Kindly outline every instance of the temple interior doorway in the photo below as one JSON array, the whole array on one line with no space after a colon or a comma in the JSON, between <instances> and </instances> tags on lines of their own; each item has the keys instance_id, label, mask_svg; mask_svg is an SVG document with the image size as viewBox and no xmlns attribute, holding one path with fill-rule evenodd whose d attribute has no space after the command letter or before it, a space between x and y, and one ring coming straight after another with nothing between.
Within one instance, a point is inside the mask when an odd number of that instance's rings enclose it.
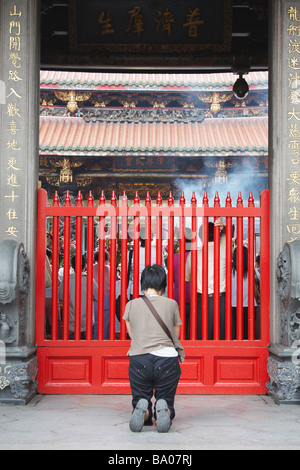
<instances>
[{"instance_id":1,"label":"temple interior doorway","mask_svg":"<svg viewBox=\"0 0 300 470\"><path fill-rule=\"evenodd\" d=\"M212 200L217 190L224 201L228 191L232 192L233 199L237 199L239 190L246 199L251 190L257 202L261 192L268 187L268 72L251 72L245 76L250 91L242 98L232 91L238 76L232 73L198 74L159 74L123 73L115 74L80 72L59 72L42 70L40 94L40 176L41 186L46 189L51 201L56 190L63 196L67 187L74 195L79 189L86 200L91 190L95 199L99 199L103 190L108 199L114 190L118 200L125 190L129 200L133 200L137 191L140 199L145 199L148 191L152 200L156 200L159 191L165 201L171 192L176 201L183 190L189 201L194 190L197 197L202 199L205 190Z\"/></svg>"}]
</instances>

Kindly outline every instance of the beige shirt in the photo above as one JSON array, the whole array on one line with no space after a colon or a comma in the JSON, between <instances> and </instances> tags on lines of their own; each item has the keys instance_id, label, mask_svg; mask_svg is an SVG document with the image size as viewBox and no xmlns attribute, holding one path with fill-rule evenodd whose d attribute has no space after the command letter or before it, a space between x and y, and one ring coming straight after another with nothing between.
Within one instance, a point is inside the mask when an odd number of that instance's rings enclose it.
<instances>
[{"instance_id":1,"label":"beige shirt","mask_svg":"<svg viewBox=\"0 0 300 470\"><path fill-rule=\"evenodd\" d=\"M220 293L224 293L226 286L226 236L222 235L220 239ZM214 242L209 242L208 245L208 294L214 294ZM202 294L202 246L197 252L197 292ZM186 264L186 269L185 278L186 282L191 282L191 251L187 257Z\"/></svg>"},{"instance_id":2,"label":"beige shirt","mask_svg":"<svg viewBox=\"0 0 300 470\"><path fill-rule=\"evenodd\" d=\"M174 330L174 326L180 326L182 323L177 302L162 296L148 296L150 300L160 316L167 326L173 338L173 343L159 324L142 298L135 299L127 303L123 319L130 323L132 335L131 342L131 346L128 352L129 356L145 354L160 350L165 347L178 347L182 348L181 344Z\"/></svg>"}]
</instances>

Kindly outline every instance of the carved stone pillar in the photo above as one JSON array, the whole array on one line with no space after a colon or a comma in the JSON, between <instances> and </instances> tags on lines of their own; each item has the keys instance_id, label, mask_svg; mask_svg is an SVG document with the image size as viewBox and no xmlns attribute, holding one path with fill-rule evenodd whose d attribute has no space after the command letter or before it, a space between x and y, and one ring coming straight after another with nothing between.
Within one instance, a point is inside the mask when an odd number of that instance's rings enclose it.
<instances>
[{"instance_id":1,"label":"carved stone pillar","mask_svg":"<svg viewBox=\"0 0 300 470\"><path fill-rule=\"evenodd\" d=\"M300 102L298 93L299 87L299 75L300 51L293 46L298 43L300 27L300 1L277 0L269 2L270 28L269 44L270 48L270 74L269 91L270 99L269 130L269 184L271 197L270 218L271 223L270 230L271 237L270 246L271 261L270 333L271 343L268 370L270 378L268 385L269 391L277 401L296 400L300 399L298 388L299 369L297 357L298 342L298 315L299 301L296 284L300 281L297 264L299 263L300 219L300 207L299 174L300 156L299 151L300 139L299 124Z\"/></svg>"},{"instance_id":2,"label":"carved stone pillar","mask_svg":"<svg viewBox=\"0 0 300 470\"><path fill-rule=\"evenodd\" d=\"M300 386L300 279L300 241L296 241L291 244L285 245L277 260L277 273L278 287L277 294L280 300L281 309L280 314L280 344L274 345L270 348L270 356L268 360L268 370L270 381L267 385L270 392L276 401L300 401L300 393L297 391Z\"/></svg>"},{"instance_id":3,"label":"carved stone pillar","mask_svg":"<svg viewBox=\"0 0 300 470\"><path fill-rule=\"evenodd\" d=\"M35 379L37 363L35 356L35 302L36 227L39 148L39 53L40 35L39 31L40 5L39 0L0 0L0 83L1 87L0 110L0 173L1 177L0 194L0 354L0 403L10 402L23 404L27 403L34 394L36 389Z\"/></svg>"}]
</instances>

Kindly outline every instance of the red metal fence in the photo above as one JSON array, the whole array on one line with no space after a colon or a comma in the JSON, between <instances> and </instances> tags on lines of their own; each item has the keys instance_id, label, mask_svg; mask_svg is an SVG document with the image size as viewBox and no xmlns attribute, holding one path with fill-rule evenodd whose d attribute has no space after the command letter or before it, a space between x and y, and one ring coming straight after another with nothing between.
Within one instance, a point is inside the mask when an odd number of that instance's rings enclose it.
<instances>
[{"instance_id":1,"label":"red metal fence","mask_svg":"<svg viewBox=\"0 0 300 470\"><path fill-rule=\"evenodd\" d=\"M80 191L73 207L68 193L62 207L56 194L51 207L47 207L47 193L40 188L38 206L37 262L37 309L36 336L41 360L40 391L58 390L70 392L70 388L62 386L65 379L49 380L50 370L60 370L57 362L50 360L50 356L63 357L68 347L68 362L90 348L91 354L95 354L95 347L108 348L111 356L112 348L125 356L128 348L126 326L122 316L128 297L128 253L130 246L133 251L133 298L139 297L140 227L145 227L145 265L152 264L151 251L155 245L157 264L165 264L168 272L167 297L174 298L174 252L179 251L179 308L183 324L180 337L186 348L188 365L190 352L191 357L203 357L203 348L214 349L214 356L223 349L223 355L229 358L238 357L263 357L262 364L257 365L256 358L249 366L249 372L254 366L258 373L254 380L260 391L264 389L262 382L266 376L264 369L269 341L269 191L264 191L261 195L259 207L255 207L252 193L245 204L240 193L234 208L229 192L223 208L217 192L211 208L205 192L202 202L197 200L194 193L189 206L182 192L179 203L175 203L171 193L166 205L159 194L154 205L148 194L143 205L136 194L133 205L129 205L125 194L118 205L114 192L108 204L102 192L99 203L95 203L91 192L84 208ZM219 227L214 227L214 305L213 338L208 335L208 280L209 220L214 221L221 217L226 225L226 249L225 337L220 330L220 267L221 237ZM186 317L186 292L185 271L186 257L186 226L190 228L192 237L191 248L190 319ZM108 249L110 255L109 287L109 328L108 339L104 341L105 279L105 253ZM202 315L197 317L197 263L200 244L197 231L202 224ZM70 260L73 253L75 259L74 338L70 339ZM243 246L246 242L248 250L248 312L246 318L243 308ZM52 253L52 278L50 299L45 299L45 268L47 243ZM236 282L237 288L236 309L232 309L232 274L233 240L236 248L237 260ZM260 251L260 306L255 304L255 256ZM83 252L87 256L86 279L86 312L82 311L82 284L81 261ZM128 393L127 377L121 372L122 379L115 378L112 388L104 388L121 394L123 389ZM99 252L97 271L97 303L93 302L94 250ZM199 387L190 386L188 377L183 393L199 393ZM118 304L115 300L120 293L120 329L116 334ZM101 394L106 379L102 377L100 386L88 388ZM60 287L58 273L62 259L63 277ZM74 379L79 388L72 388L84 394L85 387L80 387L80 380ZM205 385L205 366L201 374L196 376ZM85 336L81 336L82 318L85 314ZM197 336L197 324L201 320L201 337ZM50 313L47 317L45 304L50 302ZM209 392L215 389L211 386L207 388L202 386L201 390ZM191 369L187 364L186 369L187 378ZM228 369L228 361L221 374ZM67 366L63 365L62 370L66 373ZM245 336L245 321L248 328ZM185 333L190 330L188 340ZM82 385L88 380L85 376ZM89 386L94 381L89 379Z\"/></svg>"}]
</instances>

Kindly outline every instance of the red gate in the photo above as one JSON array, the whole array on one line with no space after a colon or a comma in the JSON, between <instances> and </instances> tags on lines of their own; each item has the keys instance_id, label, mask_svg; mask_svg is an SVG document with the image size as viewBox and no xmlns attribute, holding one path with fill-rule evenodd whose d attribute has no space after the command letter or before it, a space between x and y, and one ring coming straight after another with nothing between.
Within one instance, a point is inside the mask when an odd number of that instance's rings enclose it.
<instances>
[{"instance_id":1,"label":"red gate","mask_svg":"<svg viewBox=\"0 0 300 470\"><path fill-rule=\"evenodd\" d=\"M125 193L119 205L113 192L110 204L106 203L103 192L98 205L95 205L91 192L85 208L79 191L75 207L67 194L64 205L60 207L57 193L51 207L47 207L47 192L40 188L38 198L36 337L39 358L38 389L40 393L73 394L130 394L127 354L129 347L125 323L122 318L128 294L128 260L129 238L133 251L133 297L139 297L139 263L151 264L152 230L155 241L156 263L163 264L167 252L168 287L167 296L174 298L174 251L179 251L179 307L182 320L181 339L186 351L178 393L183 394L258 394L266 392L269 333L269 190L261 194L260 207L255 207L251 192L245 208L240 193L235 208L228 193L225 207L221 207L217 192L213 207L209 206L206 192L201 205L198 204L194 193L189 207L182 192L179 204L175 204L171 194L165 206L159 193L155 206L148 195L143 205L136 194L133 205L129 206ZM225 337L220 330L220 229L214 228L214 323L213 338L208 336L208 222L221 216L226 224L226 262ZM201 338L197 333L197 284L198 229L202 225L202 295ZM186 304L185 261L185 235L188 224L192 233L190 303ZM248 306L246 318L243 308L243 247L246 241L248 249ZM237 257L236 284L237 288L236 307L232 307L232 276L233 238L235 242ZM260 304L255 306L255 255L260 251ZM46 289L46 244L52 250L52 276ZM109 290L109 305L105 305L106 296L105 253L108 249L110 253ZM99 254L96 271L98 279L96 303L93 299L94 253L95 247ZM145 228L145 261L140 258L140 226ZM85 283L86 291L82 290L81 258L86 252L87 262ZM75 261L75 274L70 274L70 260L73 253ZM74 299L70 300L71 278L73 278L75 292ZM63 276L60 283L58 274L63 258ZM120 301L120 326L117 315L118 306L117 297ZM81 335L83 317L85 334ZM85 304L82 308L82 296L86 296ZM70 302L74 303L72 319ZM108 336L104 333L109 322ZM190 321L186 314L190 307ZM188 321L190 333L185 326Z\"/></svg>"}]
</instances>

